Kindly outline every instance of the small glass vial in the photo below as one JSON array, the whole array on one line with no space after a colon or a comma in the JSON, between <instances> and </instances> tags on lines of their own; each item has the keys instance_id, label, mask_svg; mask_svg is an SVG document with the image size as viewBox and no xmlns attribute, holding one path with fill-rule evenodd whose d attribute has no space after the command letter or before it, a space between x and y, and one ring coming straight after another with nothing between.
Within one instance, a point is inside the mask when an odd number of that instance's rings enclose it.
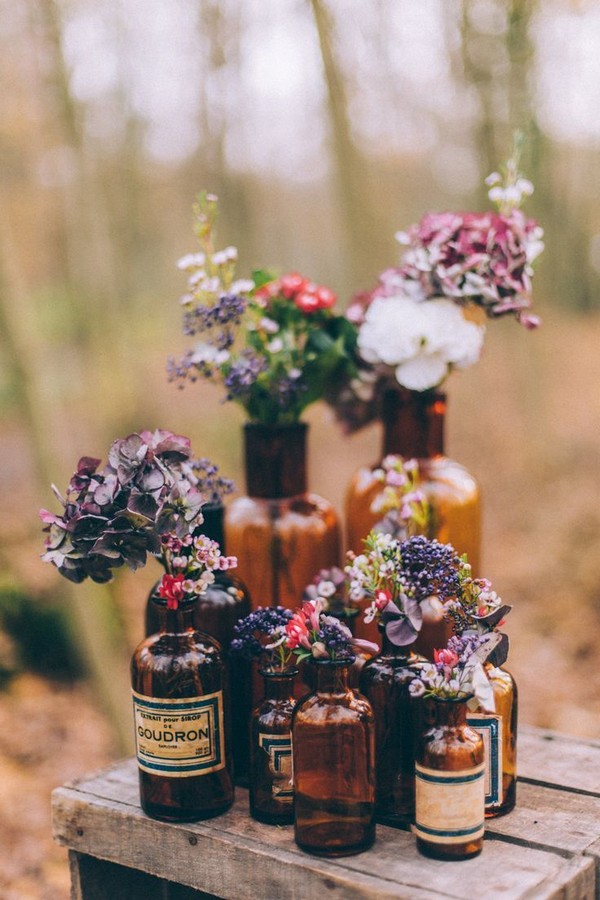
<instances>
[{"instance_id":1,"label":"small glass vial","mask_svg":"<svg viewBox=\"0 0 600 900\"><path fill-rule=\"evenodd\" d=\"M264 669L260 671L264 684L264 698L251 715L251 759L249 793L250 815L262 823L282 825L292 824L294 816L292 772L291 721L294 704L294 680L298 673L298 668L289 668L282 670Z\"/></svg>"},{"instance_id":2,"label":"small glass vial","mask_svg":"<svg viewBox=\"0 0 600 900\"><path fill-rule=\"evenodd\" d=\"M135 734L142 808L150 817L173 822L193 821L212 817L226 811L232 805L234 793L231 771L228 682L218 643L209 636L194 629L196 599L181 601L177 609L167 609L167 601L155 595L152 599L160 623L159 631L143 640L134 651L131 665Z\"/></svg>"},{"instance_id":3,"label":"small glass vial","mask_svg":"<svg viewBox=\"0 0 600 900\"><path fill-rule=\"evenodd\" d=\"M294 710L292 722L293 771L295 815L295 839L301 849L320 856L339 857L358 853L369 848L375 839L375 724L373 712L368 701L348 687L349 662L313 661L316 672L316 690L298 702Z\"/></svg>"},{"instance_id":4,"label":"small glass vial","mask_svg":"<svg viewBox=\"0 0 600 900\"><path fill-rule=\"evenodd\" d=\"M466 723L468 698L446 699L433 697L423 700L423 721L424 731L418 744L415 766L416 792L416 820L413 830L417 839L417 848L424 855L439 860L461 860L477 856L483 848L485 795L484 746L482 736Z\"/></svg>"}]
</instances>

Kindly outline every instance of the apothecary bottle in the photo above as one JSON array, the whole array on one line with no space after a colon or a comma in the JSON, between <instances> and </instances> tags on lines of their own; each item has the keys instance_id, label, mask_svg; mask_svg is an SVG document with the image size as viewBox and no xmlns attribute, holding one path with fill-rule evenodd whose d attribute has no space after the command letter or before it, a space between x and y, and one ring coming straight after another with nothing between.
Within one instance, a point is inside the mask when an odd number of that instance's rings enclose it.
<instances>
[{"instance_id":1,"label":"apothecary bottle","mask_svg":"<svg viewBox=\"0 0 600 900\"><path fill-rule=\"evenodd\" d=\"M250 596L246 586L237 575L236 570L214 571L214 580L198 598L194 611L194 627L199 631L207 633L219 643L225 660L230 670L232 735L232 749L236 784L248 786L249 756L249 740L248 731L250 715L252 708L252 679L251 664L246 660L229 657L228 650L233 637L235 624L250 612ZM198 532L217 542L223 556L227 554L224 530L224 509L222 504L207 504L202 507L203 523L198 527ZM146 636L155 633L159 627L159 608L153 603L151 594L147 602L145 618Z\"/></svg>"},{"instance_id":2,"label":"apothecary bottle","mask_svg":"<svg viewBox=\"0 0 600 900\"><path fill-rule=\"evenodd\" d=\"M394 826L404 826L414 821L415 797L415 780L414 771L416 747L420 731L421 711L421 702L410 695L409 686L418 674L415 665L426 660L413 652L412 646L399 647L391 642L385 632L385 625L379 624L382 646L381 653L365 663L360 675L360 690L369 701L373 709L376 727L376 814L378 823Z\"/></svg>"},{"instance_id":3,"label":"apothecary bottle","mask_svg":"<svg viewBox=\"0 0 600 900\"><path fill-rule=\"evenodd\" d=\"M362 552L364 538L382 516L372 510L373 501L383 492L383 484L373 475L388 454L418 459L420 485L433 511L426 536L454 546L459 554L467 553L474 574L478 572L480 552L480 492L476 481L463 466L446 456L444 450L444 431L446 407L446 395L434 390L419 392L402 389L389 389L382 397L383 439L381 457L374 466L362 466L353 476L346 495L345 509L348 547L356 553ZM431 660L434 648L445 646L451 633L438 609L427 607L423 609L424 623L416 648ZM375 640L373 627L366 627L361 623L356 631L359 636Z\"/></svg>"},{"instance_id":4,"label":"apothecary bottle","mask_svg":"<svg viewBox=\"0 0 600 900\"><path fill-rule=\"evenodd\" d=\"M505 669L486 662L485 669L493 689L495 708L493 714L481 709L468 713L468 723L483 735L485 747L485 811L486 819L504 815L513 809L516 803L517 781L517 751L518 695L517 686L513 676Z\"/></svg>"},{"instance_id":5,"label":"apothecary bottle","mask_svg":"<svg viewBox=\"0 0 600 900\"><path fill-rule=\"evenodd\" d=\"M264 698L251 715L251 759L249 793L250 812L253 818L269 824L285 825L293 823L294 811L294 797L292 777L291 719L295 703L294 692L294 681L298 673L296 668L289 667L282 670L264 669L260 671L264 684Z\"/></svg>"},{"instance_id":6,"label":"apothecary bottle","mask_svg":"<svg viewBox=\"0 0 600 900\"><path fill-rule=\"evenodd\" d=\"M245 469L248 496L237 498L227 506L225 523L228 552L237 556L240 576L248 586L255 606L280 605L293 609L297 607L304 588L320 569L333 567L339 563L340 547L340 530L336 514L330 503L307 489L306 444L308 426L305 422L276 426L248 423L244 427Z\"/></svg>"},{"instance_id":7,"label":"apothecary bottle","mask_svg":"<svg viewBox=\"0 0 600 900\"><path fill-rule=\"evenodd\" d=\"M316 674L316 690L297 703L292 718L293 771L295 814L295 839L301 849L317 855L335 857L359 853L372 845L375 835L375 723L372 708L366 699L348 687L348 662L313 661Z\"/></svg>"},{"instance_id":8,"label":"apothecary bottle","mask_svg":"<svg viewBox=\"0 0 600 900\"><path fill-rule=\"evenodd\" d=\"M415 766L416 801L414 833L417 839L417 847L423 855L442 860L457 860L470 858L479 854L483 848L485 790L484 747L482 736L467 724L467 699L445 699L433 697L423 700L423 732L418 742Z\"/></svg>"},{"instance_id":9,"label":"apothecary bottle","mask_svg":"<svg viewBox=\"0 0 600 900\"><path fill-rule=\"evenodd\" d=\"M150 816L167 821L194 821L218 815L231 807L234 794L231 769L229 696L227 674L218 643L210 636L194 629L195 599L181 601L177 609L168 609L164 599L153 597L160 625L158 632L144 639L134 651L131 666L135 734L142 808Z\"/></svg>"}]
</instances>

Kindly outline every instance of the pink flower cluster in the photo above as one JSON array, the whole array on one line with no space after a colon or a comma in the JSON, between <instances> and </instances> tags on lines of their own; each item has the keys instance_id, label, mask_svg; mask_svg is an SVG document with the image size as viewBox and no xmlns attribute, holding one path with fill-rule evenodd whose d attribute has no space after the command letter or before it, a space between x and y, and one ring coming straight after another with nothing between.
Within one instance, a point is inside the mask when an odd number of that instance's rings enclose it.
<instances>
[{"instance_id":1,"label":"pink flower cluster","mask_svg":"<svg viewBox=\"0 0 600 900\"><path fill-rule=\"evenodd\" d=\"M302 312L307 313L330 308L335 304L337 297L327 286L318 285L305 278L295 271L287 274L276 280L264 285L255 292L255 299L267 302L270 298L281 295L287 299L292 300Z\"/></svg>"},{"instance_id":2,"label":"pink flower cluster","mask_svg":"<svg viewBox=\"0 0 600 900\"><path fill-rule=\"evenodd\" d=\"M481 306L490 317L512 314L527 328L536 328L540 318L529 313L531 290L532 262L543 249L542 230L535 220L526 218L520 209L514 208L506 213L430 213L425 215L418 224L397 235L399 242L407 247L402 259L400 268L383 273L376 295L387 296L397 292L398 278L418 286L423 300L443 296L463 305L471 303Z\"/></svg>"}]
</instances>

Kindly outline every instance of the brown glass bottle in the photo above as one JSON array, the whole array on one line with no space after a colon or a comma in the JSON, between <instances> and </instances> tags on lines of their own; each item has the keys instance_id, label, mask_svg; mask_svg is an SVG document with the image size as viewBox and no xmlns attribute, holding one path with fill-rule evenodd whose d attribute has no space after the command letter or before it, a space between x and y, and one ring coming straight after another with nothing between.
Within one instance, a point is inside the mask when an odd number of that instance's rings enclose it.
<instances>
[{"instance_id":1,"label":"brown glass bottle","mask_svg":"<svg viewBox=\"0 0 600 900\"><path fill-rule=\"evenodd\" d=\"M264 698L251 715L251 760L249 801L251 817L268 824L292 824L294 816L291 746L291 718L295 703L294 692L294 680L299 671L295 667L280 671L266 669L260 670L264 683Z\"/></svg>"},{"instance_id":2,"label":"brown glass bottle","mask_svg":"<svg viewBox=\"0 0 600 900\"><path fill-rule=\"evenodd\" d=\"M501 816L511 811L516 804L517 778L517 749L518 695L517 686L511 674L504 669L487 663L485 669L493 689L496 710L491 714L481 709L468 713L468 723L485 736L486 758L486 797L485 812L486 818Z\"/></svg>"},{"instance_id":3,"label":"brown glass bottle","mask_svg":"<svg viewBox=\"0 0 600 900\"><path fill-rule=\"evenodd\" d=\"M421 703L410 696L409 685L417 675L414 665L425 660L413 652L412 646L398 647L387 638L384 625L380 624L379 629L382 639L382 649L379 655L365 663L360 676L360 690L369 701L373 709L376 726L376 816L379 823L402 828L414 821L415 797L415 779L414 772L416 744L420 731L420 717Z\"/></svg>"},{"instance_id":4,"label":"brown glass bottle","mask_svg":"<svg viewBox=\"0 0 600 900\"><path fill-rule=\"evenodd\" d=\"M177 610L168 610L164 600L155 596L152 601L158 608L160 631L142 640L133 655L131 666L136 741L142 809L150 816L167 821L192 821L211 817L226 811L233 803L233 785L231 771L228 680L219 645L209 636L194 628L195 600L182 602Z\"/></svg>"},{"instance_id":5,"label":"brown glass bottle","mask_svg":"<svg viewBox=\"0 0 600 900\"><path fill-rule=\"evenodd\" d=\"M335 511L329 502L307 491L306 466L306 438L308 426L304 422L275 427L248 422L244 428L246 481L248 496L235 499L226 509L226 532L228 551L238 557L240 576L249 587L254 606L282 605L292 609L298 606L304 589L320 569L338 565L340 553L340 529Z\"/></svg>"},{"instance_id":6,"label":"brown glass bottle","mask_svg":"<svg viewBox=\"0 0 600 900\"><path fill-rule=\"evenodd\" d=\"M373 473L389 453L418 459L421 487L434 512L426 536L453 545L460 554L467 552L474 573L478 571L480 550L480 498L477 483L464 467L444 455L444 424L446 405L446 395L435 391L416 392L401 389L386 391L382 401L383 444L381 458L375 466L362 466L351 480L346 497L347 544L356 553L362 552L364 538L382 516L372 511L372 503L384 489ZM430 659L433 649L444 646L452 633L435 610L425 610L424 625L416 648ZM375 629L360 623L357 629L358 636L375 640Z\"/></svg>"},{"instance_id":7,"label":"brown glass bottle","mask_svg":"<svg viewBox=\"0 0 600 900\"><path fill-rule=\"evenodd\" d=\"M315 660L316 690L297 703L292 718L293 773L295 800L295 839L301 849L317 855L335 857L359 853L372 845L375 837L375 725L373 712L368 701L348 687L348 664Z\"/></svg>"},{"instance_id":8,"label":"brown glass bottle","mask_svg":"<svg viewBox=\"0 0 600 900\"><path fill-rule=\"evenodd\" d=\"M418 743L415 766L416 788L416 804L414 832L417 837L417 848L425 856L443 860L457 860L470 858L479 854L483 848L485 787L484 766L484 747L481 735L466 724L467 699L428 698L422 701L423 731Z\"/></svg>"},{"instance_id":9,"label":"brown glass bottle","mask_svg":"<svg viewBox=\"0 0 600 900\"><path fill-rule=\"evenodd\" d=\"M232 571L216 571L213 584L207 586L206 591L198 597L194 612L194 627L215 639L220 645L230 673L232 748L236 784L248 786L249 764L249 721L252 708L252 675L251 664L244 659L228 657L228 650L233 637L235 624L250 612L251 606L249 593L245 585L236 574ZM224 531L224 507L219 504L208 504L202 507L203 522L198 531L218 543L224 556L227 552ZM159 630L160 607L153 603L151 594L147 602L145 618L146 636Z\"/></svg>"}]
</instances>

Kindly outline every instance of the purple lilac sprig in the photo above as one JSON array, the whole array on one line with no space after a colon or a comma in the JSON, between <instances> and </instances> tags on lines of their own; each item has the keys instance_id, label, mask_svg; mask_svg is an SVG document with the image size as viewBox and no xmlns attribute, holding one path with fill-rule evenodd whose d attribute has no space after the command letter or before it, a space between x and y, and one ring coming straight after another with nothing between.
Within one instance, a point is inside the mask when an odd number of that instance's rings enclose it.
<instances>
[{"instance_id":1,"label":"purple lilac sprig","mask_svg":"<svg viewBox=\"0 0 600 900\"><path fill-rule=\"evenodd\" d=\"M195 476L198 480L197 488L205 498L205 503L213 505L222 505L224 498L232 493L235 489L234 481L220 474L218 466L206 458L200 458L191 461L190 465Z\"/></svg>"},{"instance_id":2,"label":"purple lilac sprig","mask_svg":"<svg viewBox=\"0 0 600 900\"><path fill-rule=\"evenodd\" d=\"M292 651L286 645L286 626L293 616L292 612L282 607L258 608L234 625L234 638L230 645L230 653L240 655L247 659L258 659L263 668L282 671L289 666L293 657Z\"/></svg>"}]
</instances>

